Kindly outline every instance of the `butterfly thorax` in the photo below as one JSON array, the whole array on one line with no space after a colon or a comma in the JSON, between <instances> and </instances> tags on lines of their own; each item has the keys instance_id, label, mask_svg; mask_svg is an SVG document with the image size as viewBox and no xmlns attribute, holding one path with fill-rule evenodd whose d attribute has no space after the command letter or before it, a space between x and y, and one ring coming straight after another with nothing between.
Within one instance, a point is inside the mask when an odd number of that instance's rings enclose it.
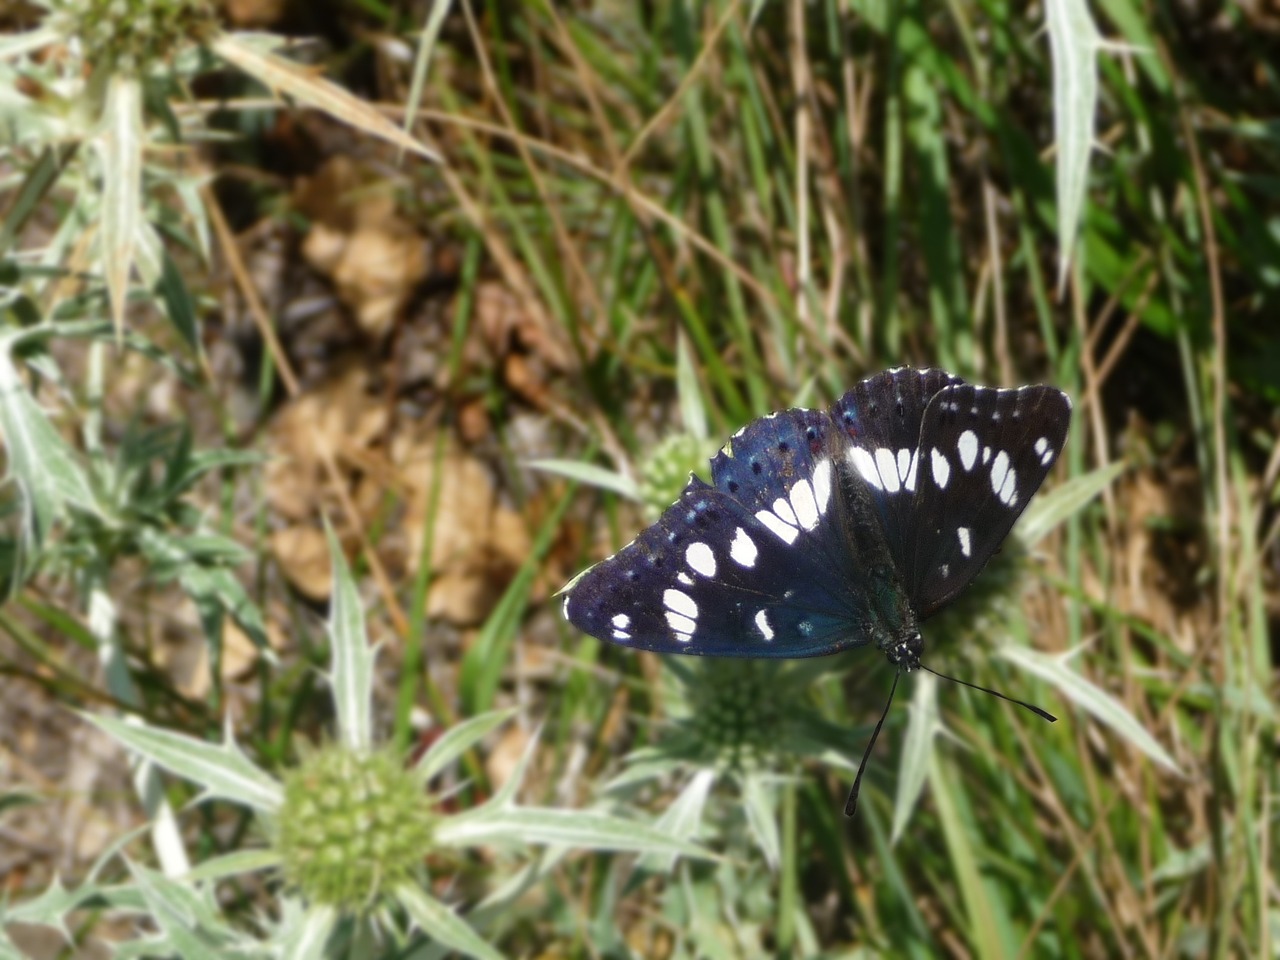
<instances>
[{"instance_id":1,"label":"butterfly thorax","mask_svg":"<svg viewBox=\"0 0 1280 960\"><path fill-rule=\"evenodd\" d=\"M850 645L870 642L886 656L892 665L909 671L917 667L924 648L922 636L914 613L906 599L897 570L889 563L878 563L865 571L867 575L857 585L867 618L858 624L856 637Z\"/></svg>"},{"instance_id":2,"label":"butterfly thorax","mask_svg":"<svg viewBox=\"0 0 1280 960\"><path fill-rule=\"evenodd\" d=\"M878 511L866 485L848 465L849 461L842 442L837 447L841 478L842 502L838 517L844 528L843 538L847 545L848 609L855 618L856 629L850 645L872 642L893 664L909 670L915 667L924 648L915 613L885 535Z\"/></svg>"}]
</instances>

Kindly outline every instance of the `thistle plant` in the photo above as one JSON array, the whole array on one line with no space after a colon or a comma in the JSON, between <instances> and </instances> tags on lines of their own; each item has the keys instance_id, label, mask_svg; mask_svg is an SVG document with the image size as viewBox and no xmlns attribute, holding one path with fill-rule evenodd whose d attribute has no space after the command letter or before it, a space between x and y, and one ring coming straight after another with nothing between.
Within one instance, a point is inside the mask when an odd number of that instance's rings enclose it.
<instances>
[{"instance_id":1,"label":"thistle plant","mask_svg":"<svg viewBox=\"0 0 1280 960\"><path fill-rule=\"evenodd\" d=\"M298 765L277 777L248 758L230 737L220 746L134 720L95 715L87 718L141 758L198 784L201 800L222 799L254 811L265 845L261 850L236 852L204 862L184 877L154 871L125 857L132 879L130 897L92 880L73 893L56 886L37 900L0 910L0 957L5 946L3 925L13 920L62 926L67 910L91 898L112 905L144 902L158 929L125 948L122 955L178 954L186 957L246 955L312 956L346 947L349 955L369 956L372 944L383 943L393 954L429 942L463 955L494 960L502 956L475 928L431 892L443 877L431 876L425 863L450 863L467 849L527 850L537 846L631 852L671 858L705 855L700 847L656 825L603 812L519 806L515 801L530 754L485 804L448 814L430 786L437 775L513 716L508 710L472 717L449 730L413 765L374 741L371 704L375 652L368 645L356 589L344 559L332 541L335 587L328 630L333 652L329 680L334 695L337 728L332 742L304 748ZM240 928L217 910L216 884L256 871L266 871L280 901L276 916L257 931ZM499 925L505 909L541 874L536 867L511 877L477 911L484 923Z\"/></svg>"},{"instance_id":2,"label":"thistle plant","mask_svg":"<svg viewBox=\"0 0 1280 960\"><path fill-rule=\"evenodd\" d=\"M207 0L49 0L47 27L64 38L76 38L82 43L84 60L101 72L130 74L167 62L187 44L212 38L218 32L215 11Z\"/></svg>"},{"instance_id":3,"label":"thistle plant","mask_svg":"<svg viewBox=\"0 0 1280 960\"><path fill-rule=\"evenodd\" d=\"M165 217L170 232L175 225L148 200L160 184L170 185L186 209L197 248L206 255L210 228L197 176L178 174L157 163L157 157L174 154L180 143L204 138L203 115L174 111L173 101L189 99L188 86L217 59L276 91L429 160L436 154L338 85L273 52L283 41L271 36L227 32L219 26L213 4L205 0L35 0L45 15L32 29L0 38L0 144L16 158L13 168L27 171L22 204L5 229L14 237L44 195L63 193L76 198L40 259L50 267L84 259L81 233L95 241L84 270L104 282L117 335L123 333L128 292L135 269L147 287L176 282L172 269L166 278L165 255L153 222ZM169 318L189 345L197 344L189 319L169 301ZM36 272L25 276L26 285L48 285L49 278Z\"/></svg>"},{"instance_id":4,"label":"thistle plant","mask_svg":"<svg viewBox=\"0 0 1280 960\"><path fill-rule=\"evenodd\" d=\"M661 691L662 709L671 722L659 732L655 744L633 751L627 758L628 769L609 786L615 795L637 799L642 790L683 779L678 795L668 803L664 822L681 825L685 837L704 837L708 831L723 841L737 831L738 810L751 844L772 869L780 863L782 842L778 828L780 786L793 782L804 761L814 760L847 770L851 733L824 720L814 685L837 665L831 658L800 661L665 658ZM711 802L716 795L731 797L724 805Z\"/></svg>"},{"instance_id":5,"label":"thistle plant","mask_svg":"<svg viewBox=\"0 0 1280 960\"><path fill-rule=\"evenodd\" d=\"M674 433L659 442L641 465L638 486L638 495L650 519L656 519L679 495L688 482L691 473L706 474L708 467L708 461L715 449L707 439L692 432Z\"/></svg>"},{"instance_id":6,"label":"thistle plant","mask_svg":"<svg viewBox=\"0 0 1280 960\"><path fill-rule=\"evenodd\" d=\"M839 769L847 777L852 769L847 753L858 734L825 721L821 697L831 689L838 663L828 658L799 661L725 660L665 657L660 689L661 707L671 722L659 730L653 745L637 749L625 758L626 770L609 784L609 796L626 805L657 803L665 808L657 824L685 839L698 840L725 855L720 862L691 865L661 853L640 860L642 869L679 878L662 887L663 916L682 938L676 955L705 956L730 939L742 957L786 951L786 939L814 943L807 915L796 897L798 873L797 790L813 761ZM769 928L783 937L769 946L760 937ZM707 919L733 917L728 925Z\"/></svg>"},{"instance_id":7,"label":"thistle plant","mask_svg":"<svg viewBox=\"0 0 1280 960\"><path fill-rule=\"evenodd\" d=\"M289 814L280 818L275 842L287 886L302 893L308 901L342 908L360 904L373 906L388 892L415 879L422 868L423 851L430 850L435 816L423 800L422 787L393 749L364 752L331 745L307 751L298 766L284 773L282 809Z\"/></svg>"},{"instance_id":8,"label":"thistle plant","mask_svg":"<svg viewBox=\"0 0 1280 960\"><path fill-rule=\"evenodd\" d=\"M139 284L172 327L180 347L167 360L179 368L188 360L195 381L203 347L197 302L168 251L167 237L186 253L209 258L212 227L205 173L185 146L206 138L205 111L184 109L194 99L193 82L214 65L230 65L274 91L430 159L434 153L345 89L275 52L284 39L224 31L209 0L36 0L11 17L31 28L0 37L0 153L10 193L0 240L0 308L6 327L0 338L0 426L11 484L0 503L0 590L15 591L35 572L68 558L89 634L98 647L108 691L120 703L134 708L142 703L109 580L117 558L141 554L157 582L176 581L197 605L208 636L215 643L228 613L262 645L257 613L230 568L247 554L224 536L212 536L183 496L201 476L236 459L190 450L190 439L126 442L113 463L100 407L113 371L106 352L114 347L155 354L157 344L126 328L126 307ZM187 866L163 793L148 772L138 779L157 833L169 836L158 848L169 873ZM84 385L67 382L53 343L87 342ZM84 456L61 433L62 419L80 428ZM160 445L168 473L158 485L148 480Z\"/></svg>"}]
</instances>

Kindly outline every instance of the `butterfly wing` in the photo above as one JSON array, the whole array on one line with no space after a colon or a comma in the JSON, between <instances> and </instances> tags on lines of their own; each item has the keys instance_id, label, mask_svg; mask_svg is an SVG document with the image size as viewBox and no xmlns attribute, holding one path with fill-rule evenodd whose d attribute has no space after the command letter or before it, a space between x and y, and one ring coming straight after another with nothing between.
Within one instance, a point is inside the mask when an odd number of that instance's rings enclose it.
<instances>
[{"instance_id":1,"label":"butterfly wing","mask_svg":"<svg viewBox=\"0 0 1280 960\"><path fill-rule=\"evenodd\" d=\"M917 615L922 619L949 603L981 570L1000 545L1049 472L1065 444L1071 416L1071 401L1064 392L1048 386L1026 386L1016 389L997 389L960 383L940 390L931 399L921 419L916 488L911 508L913 527L900 569Z\"/></svg>"},{"instance_id":2,"label":"butterfly wing","mask_svg":"<svg viewBox=\"0 0 1280 960\"><path fill-rule=\"evenodd\" d=\"M901 633L915 624L879 527L869 510L852 509L842 474L848 442L826 413L794 410L759 419L740 431L712 461L712 485L693 477L677 502L627 546L566 587L565 618L585 632L622 645L664 653L750 657L802 657L822 655Z\"/></svg>"},{"instance_id":3,"label":"butterfly wing","mask_svg":"<svg viewBox=\"0 0 1280 960\"><path fill-rule=\"evenodd\" d=\"M896 564L903 572L910 566L908 553L915 548L916 498L919 476L919 446L923 417L930 400L943 389L965 383L962 379L941 370L905 368L890 370L862 380L834 405L830 415L849 437L849 468L864 482Z\"/></svg>"},{"instance_id":4,"label":"butterfly wing","mask_svg":"<svg viewBox=\"0 0 1280 960\"><path fill-rule=\"evenodd\" d=\"M1070 400L1060 391L1042 386L1005 390L972 386L943 371L902 368L863 380L827 413L799 410L772 414L741 429L712 461L712 485L693 477L678 501L632 543L574 580L565 590L564 613L575 626L601 639L656 652L752 657L813 657L872 641L886 651L915 632L915 623L949 603L976 576L1000 545L1060 453L1070 422Z\"/></svg>"}]
</instances>

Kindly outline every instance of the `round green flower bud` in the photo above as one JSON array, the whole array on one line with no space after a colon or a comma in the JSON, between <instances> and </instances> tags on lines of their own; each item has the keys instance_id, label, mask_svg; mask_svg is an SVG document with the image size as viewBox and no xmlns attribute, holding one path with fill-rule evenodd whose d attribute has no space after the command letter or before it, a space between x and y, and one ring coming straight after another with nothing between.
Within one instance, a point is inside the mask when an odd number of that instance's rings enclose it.
<instances>
[{"instance_id":1,"label":"round green flower bud","mask_svg":"<svg viewBox=\"0 0 1280 960\"><path fill-rule=\"evenodd\" d=\"M394 752L382 751L364 755L336 745L325 747L308 756L285 776L277 845L286 881L311 901L359 912L373 905L386 890L419 874L431 846L434 819L427 796Z\"/></svg>"}]
</instances>

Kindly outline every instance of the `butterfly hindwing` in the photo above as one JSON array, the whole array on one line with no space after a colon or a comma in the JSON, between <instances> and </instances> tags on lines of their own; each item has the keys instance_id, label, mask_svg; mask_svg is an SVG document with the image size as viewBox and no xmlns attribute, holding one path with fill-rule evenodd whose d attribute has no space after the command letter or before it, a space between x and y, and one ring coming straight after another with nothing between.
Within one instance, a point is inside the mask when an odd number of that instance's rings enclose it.
<instances>
[{"instance_id":1,"label":"butterfly hindwing","mask_svg":"<svg viewBox=\"0 0 1280 960\"><path fill-rule=\"evenodd\" d=\"M564 606L565 617L582 631L628 647L662 653L763 658L812 656L837 651L847 631L841 618L823 613L834 601L815 586L823 573L733 499L694 477L677 502L630 544L586 572L569 587ZM798 568L806 578L803 582L791 579Z\"/></svg>"},{"instance_id":2,"label":"butterfly hindwing","mask_svg":"<svg viewBox=\"0 0 1280 960\"><path fill-rule=\"evenodd\" d=\"M758 419L737 432L711 462L712 485L736 501L785 543L812 556L821 555L836 573L845 566L846 545L835 508L841 507L837 470L846 446L827 413L796 408Z\"/></svg>"},{"instance_id":3,"label":"butterfly hindwing","mask_svg":"<svg viewBox=\"0 0 1280 960\"><path fill-rule=\"evenodd\" d=\"M960 384L940 390L927 406L921 425L917 487L911 507L914 527L901 571L916 612L922 619L947 604L977 575L1000 546L1056 461L1066 440L1071 411L1070 399L1062 391L1046 386L999 389Z\"/></svg>"}]
</instances>

